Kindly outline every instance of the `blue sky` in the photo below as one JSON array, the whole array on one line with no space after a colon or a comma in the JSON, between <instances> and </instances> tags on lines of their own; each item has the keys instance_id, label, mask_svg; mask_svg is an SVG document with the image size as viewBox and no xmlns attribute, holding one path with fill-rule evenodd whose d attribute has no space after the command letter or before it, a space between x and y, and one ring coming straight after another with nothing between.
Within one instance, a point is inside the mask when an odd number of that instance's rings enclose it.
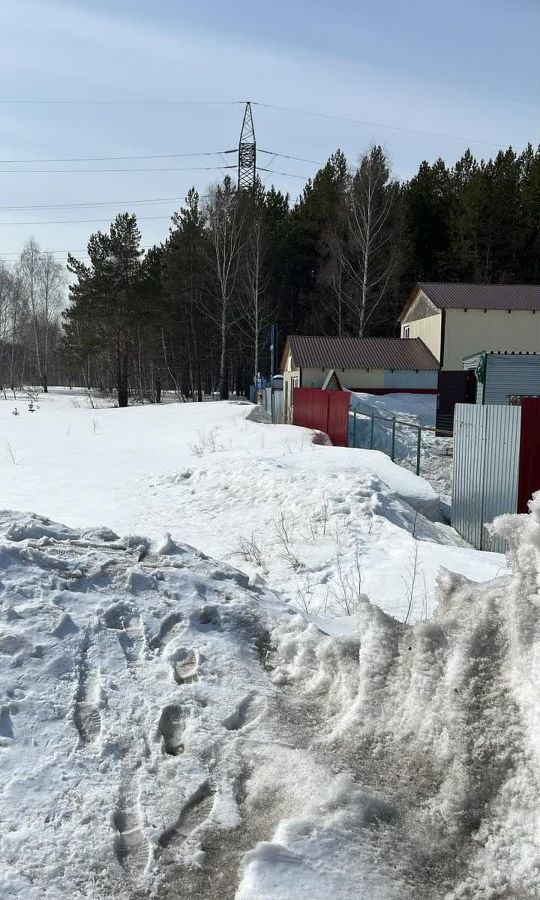
<instances>
[{"instance_id":1,"label":"blue sky","mask_svg":"<svg viewBox=\"0 0 540 900\"><path fill-rule=\"evenodd\" d=\"M272 4L232 0L227 3L128 0L59 3L15 0L0 5L0 100L145 100L145 105L39 104L1 103L0 160L189 153L229 149L237 144L242 107L202 101L249 100L360 120L357 124L258 106L254 109L258 146L322 163L338 145L352 161L373 141L384 143L398 177L409 177L423 158L455 160L469 144L478 156L488 156L510 143L517 147L540 141L540 4L531 0L456 0L451 4L382 0L378 2L275 0ZM202 191L221 174L217 171L22 173L0 174L0 207L88 203L182 197L193 183ZM66 209L0 210L0 256L13 257L31 233L45 249L83 251L90 231L105 227L116 212L132 207L128 201L108 206ZM187 158L105 163L0 163L0 169L121 168L173 168L221 164L222 158ZM170 213L180 204L170 201L137 206L145 246L164 238ZM267 178L295 196L302 186L301 177L313 174L317 165L277 158L270 167L289 174ZM158 101L190 101L185 105L154 104ZM63 220L93 219L79 224Z\"/></svg>"}]
</instances>

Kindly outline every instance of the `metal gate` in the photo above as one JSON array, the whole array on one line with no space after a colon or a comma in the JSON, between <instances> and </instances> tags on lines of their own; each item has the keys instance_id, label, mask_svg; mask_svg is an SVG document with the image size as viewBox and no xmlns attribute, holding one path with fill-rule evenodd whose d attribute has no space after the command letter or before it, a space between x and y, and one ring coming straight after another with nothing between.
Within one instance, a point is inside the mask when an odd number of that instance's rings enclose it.
<instances>
[{"instance_id":1,"label":"metal gate","mask_svg":"<svg viewBox=\"0 0 540 900\"><path fill-rule=\"evenodd\" d=\"M486 527L498 515L516 512L518 507L519 464L520 452L521 408L517 406L484 406L468 404L457 404L455 408L454 425L454 463L452 509L452 525L468 542L478 549L504 552L507 544L503 538L490 535Z\"/></svg>"},{"instance_id":2,"label":"metal gate","mask_svg":"<svg viewBox=\"0 0 540 900\"><path fill-rule=\"evenodd\" d=\"M474 379L474 373L466 371L438 371L438 380L436 420L436 436L451 437L453 433L454 410L457 403L474 402L475 398L472 393L471 386L471 374Z\"/></svg>"},{"instance_id":3,"label":"metal gate","mask_svg":"<svg viewBox=\"0 0 540 900\"><path fill-rule=\"evenodd\" d=\"M348 447L348 420L350 393L346 391L300 388L295 387L293 391L293 424L318 430L328 434L334 446Z\"/></svg>"}]
</instances>

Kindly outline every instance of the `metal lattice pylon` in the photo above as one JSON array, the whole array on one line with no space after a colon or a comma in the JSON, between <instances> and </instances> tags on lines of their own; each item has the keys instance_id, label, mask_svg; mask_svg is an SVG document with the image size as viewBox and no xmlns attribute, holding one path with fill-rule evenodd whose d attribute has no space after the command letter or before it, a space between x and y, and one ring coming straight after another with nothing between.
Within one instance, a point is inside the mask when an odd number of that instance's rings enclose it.
<instances>
[{"instance_id":1,"label":"metal lattice pylon","mask_svg":"<svg viewBox=\"0 0 540 900\"><path fill-rule=\"evenodd\" d=\"M251 103L247 101L245 109L240 138L238 150L238 190L250 190L254 188L256 176L256 144L254 127L251 107Z\"/></svg>"}]
</instances>

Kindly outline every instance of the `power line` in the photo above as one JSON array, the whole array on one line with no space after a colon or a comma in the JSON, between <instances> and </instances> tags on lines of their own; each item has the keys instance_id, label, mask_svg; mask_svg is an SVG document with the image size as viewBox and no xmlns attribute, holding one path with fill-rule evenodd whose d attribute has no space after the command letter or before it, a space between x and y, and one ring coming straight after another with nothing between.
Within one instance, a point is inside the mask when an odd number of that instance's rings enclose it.
<instances>
[{"instance_id":1,"label":"power line","mask_svg":"<svg viewBox=\"0 0 540 900\"><path fill-rule=\"evenodd\" d=\"M67 255L68 253L80 255L89 255L87 250L74 251L76 250L41 250L40 252L43 254L58 254ZM7 251L1 252L0 250L0 257L13 256L18 257L22 251Z\"/></svg>"},{"instance_id":2,"label":"power line","mask_svg":"<svg viewBox=\"0 0 540 900\"><path fill-rule=\"evenodd\" d=\"M236 149L230 150L210 151L187 153L171 153L147 155L119 156L80 157L58 158L28 159L0 159L0 164L23 164L48 163L71 162L85 162L118 161L145 160L164 159L219 156L228 154L237 153Z\"/></svg>"},{"instance_id":3,"label":"power line","mask_svg":"<svg viewBox=\"0 0 540 900\"><path fill-rule=\"evenodd\" d=\"M310 163L321 166L326 164L321 162L309 159L286 154L281 153L274 151L263 150L257 147L259 153L262 153L281 158L286 159Z\"/></svg>"},{"instance_id":4,"label":"power line","mask_svg":"<svg viewBox=\"0 0 540 900\"><path fill-rule=\"evenodd\" d=\"M49 220L14 222L0 222L0 227L5 226L14 226L18 225L25 226L60 224L81 224L109 221L109 219L99 218L95 219L65 220ZM172 217L169 215L162 215L158 216L146 216L138 217L136 221L161 220L166 220Z\"/></svg>"},{"instance_id":5,"label":"power line","mask_svg":"<svg viewBox=\"0 0 540 900\"><path fill-rule=\"evenodd\" d=\"M33 99L23 98L0 98L0 104L27 105L92 105L115 106L125 105L130 106L200 106L221 105L226 106L245 105L246 100L175 100L153 99L148 100L138 99L106 99L59 99L37 98Z\"/></svg>"},{"instance_id":6,"label":"power line","mask_svg":"<svg viewBox=\"0 0 540 900\"><path fill-rule=\"evenodd\" d=\"M186 167L173 168L163 167L155 168L151 167L145 168L115 168L111 169L107 168L81 169L24 169L0 170L0 175L7 174L63 174L94 173L127 173L136 172L140 173L151 172L169 172L192 171L215 171L219 169L236 169L236 165L216 166Z\"/></svg>"},{"instance_id":7,"label":"power line","mask_svg":"<svg viewBox=\"0 0 540 900\"><path fill-rule=\"evenodd\" d=\"M135 199L108 201L87 202L83 203L64 204L42 205L6 206L0 206L0 210L8 211L23 210L39 210L77 208L90 208L102 206L115 206L172 202L183 202L185 198L181 197L168 197L166 198Z\"/></svg>"},{"instance_id":8,"label":"power line","mask_svg":"<svg viewBox=\"0 0 540 900\"><path fill-rule=\"evenodd\" d=\"M72 105L93 106L160 106L164 107L187 106L245 106L246 100L211 100L117 99L108 100L94 99L0 98L0 104L13 105L49 105L68 106ZM479 138L465 137L451 134L434 132L422 129L418 129L365 119L310 110L253 100L251 104L264 108L337 121L342 121L354 124L393 130L399 132L452 140L468 144L473 143L496 147L500 147L504 144Z\"/></svg>"},{"instance_id":9,"label":"power line","mask_svg":"<svg viewBox=\"0 0 540 900\"><path fill-rule=\"evenodd\" d=\"M297 174L284 172L268 168L258 166L257 170L288 177L300 179L306 181L312 176L308 176Z\"/></svg>"},{"instance_id":10,"label":"power line","mask_svg":"<svg viewBox=\"0 0 540 900\"><path fill-rule=\"evenodd\" d=\"M265 108L288 112L320 118L386 129L412 134L445 139L455 140L466 144L477 143L495 147L500 147L504 145L495 142L477 138L466 138L445 133L439 133L416 129L369 120L358 119L346 116L332 114L313 111L256 101L252 101L253 105Z\"/></svg>"}]
</instances>

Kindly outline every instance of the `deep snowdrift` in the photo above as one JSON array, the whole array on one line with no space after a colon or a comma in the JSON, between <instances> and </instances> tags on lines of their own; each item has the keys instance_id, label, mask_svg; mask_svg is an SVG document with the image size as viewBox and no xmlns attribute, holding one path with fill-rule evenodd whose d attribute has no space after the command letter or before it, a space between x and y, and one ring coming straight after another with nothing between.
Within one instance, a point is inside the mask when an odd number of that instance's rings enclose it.
<instances>
[{"instance_id":1,"label":"deep snowdrift","mask_svg":"<svg viewBox=\"0 0 540 900\"><path fill-rule=\"evenodd\" d=\"M510 540L513 575L481 586L444 571L439 578L440 609L433 619L410 628L395 621L366 600L356 617L356 636L330 637L298 620L293 634L289 623L280 624L271 637L277 649L273 657L274 683L287 686L292 696L309 705L313 718L313 742L352 770L359 781L378 785L390 801L403 852L409 860L403 874L433 891L415 896L458 898L537 898L540 894L540 835L538 813L540 805L540 705L537 698L540 673L540 496L534 500L530 516L506 517L496 524Z\"/></svg>"},{"instance_id":2,"label":"deep snowdrift","mask_svg":"<svg viewBox=\"0 0 540 900\"><path fill-rule=\"evenodd\" d=\"M412 627L397 622L365 599L354 616L331 624L332 635L284 605L262 585L169 539L154 553L143 538L121 540L108 530L82 532L33 517L3 513L0 519L0 763L0 896L22 898L210 898L247 900L449 898L534 898L540 894L538 810L540 798L539 628L540 498L529 517L509 517L500 524L512 544L513 575L480 585L444 572L439 581L441 608L432 619Z\"/></svg>"}]
</instances>

